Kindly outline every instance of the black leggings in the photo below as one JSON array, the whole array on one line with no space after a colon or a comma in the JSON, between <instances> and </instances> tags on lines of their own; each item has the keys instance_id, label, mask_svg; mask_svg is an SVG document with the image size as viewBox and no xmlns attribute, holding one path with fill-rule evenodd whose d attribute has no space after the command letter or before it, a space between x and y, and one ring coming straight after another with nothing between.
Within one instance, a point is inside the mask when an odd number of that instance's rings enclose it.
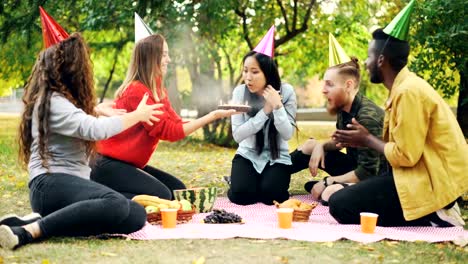
<instances>
[{"instance_id":1,"label":"black leggings","mask_svg":"<svg viewBox=\"0 0 468 264\"><path fill-rule=\"evenodd\" d=\"M109 187L130 199L137 195L144 194L156 196L160 197L160 198L172 200L173 198L173 190L180 189L185 189L186 187L179 179L163 171L147 165L142 170L130 164L104 156L98 155L94 162L91 165L92 170L91 175L91 180L95 181Z\"/></svg>"},{"instance_id":2,"label":"black leggings","mask_svg":"<svg viewBox=\"0 0 468 264\"><path fill-rule=\"evenodd\" d=\"M30 200L33 211L40 213L43 217L39 222L41 233L44 238L56 236L84 236L97 235L107 233L121 233L126 234L134 232L142 228L146 221L146 213L143 207L134 202L127 199L123 196L115 191L98 183L75 176L61 173L51 173L38 176L29 183L30 193Z\"/></svg>"},{"instance_id":3,"label":"black leggings","mask_svg":"<svg viewBox=\"0 0 468 264\"><path fill-rule=\"evenodd\" d=\"M325 152L325 169L322 168L319 163L319 168L325 171L331 176L340 176L355 169L357 167L357 163L355 159L348 155L342 152L338 151L332 151L328 152ZM309 167L309 163L311 156L303 153L303 152L297 149L290 154L292 163L291 170L291 174L293 174L303 170Z\"/></svg>"},{"instance_id":4,"label":"black leggings","mask_svg":"<svg viewBox=\"0 0 468 264\"><path fill-rule=\"evenodd\" d=\"M393 175L373 177L342 189L334 193L329 199L329 207L331 215L341 224L360 224L360 212L370 212L379 214L377 225L382 226L431 226L431 219L438 216L433 213L418 219L410 221L405 220L396 188ZM447 208L451 207L455 203L451 203Z\"/></svg>"},{"instance_id":5,"label":"black leggings","mask_svg":"<svg viewBox=\"0 0 468 264\"><path fill-rule=\"evenodd\" d=\"M273 199L281 203L289 198L289 194L288 191L291 177L290 170L290 165L279 164L277 163L270 166L268 162L261 174L256 171L251 161L237 154L236 154L232 162L231 177L231 184L228 193L228 197L231 202L242 205L253 204L259 202L270 205L273 204Z\"/></svg>"}]
</instances>

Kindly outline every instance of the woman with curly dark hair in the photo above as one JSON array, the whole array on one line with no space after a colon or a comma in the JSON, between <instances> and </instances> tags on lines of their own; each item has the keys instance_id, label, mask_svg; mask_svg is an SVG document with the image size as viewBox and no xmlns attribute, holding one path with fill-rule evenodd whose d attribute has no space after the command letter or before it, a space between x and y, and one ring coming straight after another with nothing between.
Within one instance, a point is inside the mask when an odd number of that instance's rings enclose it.
<instances>
[{"instance_id":1,"label":"woman with curly dark hair","mask_svg":"<svg viewBox=\"0 0 468 264\"><path fill-rule=\"evenodd\" d=\"M14 249L38 239L59 236L85 236L106 233L129 233L139 230L147 220L144 208L105 186L89 180L90 174L88 159L95 151L95 141L111 137L140 122L151 124L160 120L156 116L162 112L154 110L162 105L146 105L148 95L144 96L135 111L128 113L123 113L106 105L95 106L95 99L92 69L88 48L80 34L74 33L64 40L48 48L41 52L34 66L23 96L24 108L19 131L20 160L28 165L29 175L30 201L33 210L43 216L29 220L16 219L2 220L0 228L0 245L5 248ZM108 116L98 118L95 114Z\"/></svg>"}]
</instances>

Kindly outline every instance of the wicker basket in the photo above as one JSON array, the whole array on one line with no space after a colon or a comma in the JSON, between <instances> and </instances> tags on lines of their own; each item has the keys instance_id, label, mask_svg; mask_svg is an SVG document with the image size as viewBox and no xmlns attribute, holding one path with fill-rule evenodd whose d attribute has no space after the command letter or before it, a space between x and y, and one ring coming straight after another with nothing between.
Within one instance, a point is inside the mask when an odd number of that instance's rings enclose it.
<instances>
[{"instance_id":1,"label":"wicker basket","mask_svg":"<svg viewBox=\"0 0 468 264\"><path fill-rule=\"evenodd\" d=\"M294 209L293 214L293 221L296 222L308 222L312 211L318 204L319 203L314 202L311 204L312 208L308 210L300 209ZM274 201L274 205L275 204L278 209L280 205L278 202Z\"/></svg>"},{"instance_id":2,"label":"wicker basket","mask_svg":"<svg viewBox=\"0 0 468 264\"><path fill-rule=\"evenodd\" d=\"M192 210L188 211L184 211L180 209L177 212L177 222L178 224L185 223L191 220L194 214L196 213L194 204L193 206L192 204ZM162 223L161 212L156 212L154 213L148 213L147 216L147 221L151 224L157 225Z\"/></svg>"},{"instance_id":3,"label":"wicker basket","mask_svg":"<svg viewBox=\"0 0 468 264\"><path fill-rule=\"evenodd\" d=\"M310 215L312 211L312 209L308 210L304 210L294 209L293 214L293 221L296 222L308 222L309 220Z\"/></svg>"}]
</instances>

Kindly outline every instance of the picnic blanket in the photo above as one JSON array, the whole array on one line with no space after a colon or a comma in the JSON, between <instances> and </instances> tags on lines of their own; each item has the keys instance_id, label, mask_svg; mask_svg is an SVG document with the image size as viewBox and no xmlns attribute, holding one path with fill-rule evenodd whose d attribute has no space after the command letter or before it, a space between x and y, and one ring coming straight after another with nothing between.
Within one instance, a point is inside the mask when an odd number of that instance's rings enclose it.
<instances>
[{"instance_id":1,"label":"picnic blanket","mask_svg":"<svg viewBox=\"0 0 468 264\"><path fill-rule=\"evenodd\" d=\"M328 207L320 205L313 210L308 222L293 222L292 229L278 229L276 210L275 206L269 206L259 203L247 206L242 206L231 203L226 197L218 197L213 208L218 208L235 213L243 218L245 224L205 224L201 222L208 213L196 214L190 222L183 224L179 224L173 229L162 229L160 225L152 225L148 223L140 230L125 236L132 239L140 240L163 239L226 239L239 237L257 239L274 239L278 238L316 242L325 242L336 241L342 238L364 243L370 243L385 239L405 241L425 241L429 242L458 241L457 244L465 244L468 239L468 232L461 227L442 228L432 227L376 227L375 234L365 234L361 232L359 225L342 225L337 223L329 213ZM292 197L307 202L312 202L310 195L301 195Z\"/></svg>"}]
</instances>

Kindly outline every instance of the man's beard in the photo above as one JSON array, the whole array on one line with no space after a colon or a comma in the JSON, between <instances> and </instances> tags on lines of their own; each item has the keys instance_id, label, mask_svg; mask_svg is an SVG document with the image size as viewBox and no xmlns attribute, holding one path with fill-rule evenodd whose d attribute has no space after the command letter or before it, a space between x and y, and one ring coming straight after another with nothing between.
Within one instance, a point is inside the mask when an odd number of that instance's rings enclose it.
<instances>
[{"instance_id":1,"label":"man's beard","mask_svg":"<svg viewBox=\"0 0 468 264\"><path fill-rule=\"evenodd\" d=\"M332 105L329 102L326 107L327 107L327 111L329 114L334 116L335 115L339 112L341 112L345 106L346 99L342 98L337 98Z\"/></svg>"},{"instance_id":2,"label":"man's beard","mask_svg":"<svg viewBox=\"0 0 468 264\"><path fill-rule=\"evenodd\" d=\"M378 84L383 82L383 77L379 68L378 68L376 63L375 62L369 71L370 75L370 80L373 84L374 83Z\"/></svg>"},{"instance_id":3,"label":"man's beard","mask_svg":"<svg viewBox=\"0 0 468 264\"><path fill-rule=\"evenodd\" d=\"M339 109L336 108L336 106L332 106L329 104L327 104L327 112L331 115L335 116L339 110Z\"/></svg>"}]
</instances>

